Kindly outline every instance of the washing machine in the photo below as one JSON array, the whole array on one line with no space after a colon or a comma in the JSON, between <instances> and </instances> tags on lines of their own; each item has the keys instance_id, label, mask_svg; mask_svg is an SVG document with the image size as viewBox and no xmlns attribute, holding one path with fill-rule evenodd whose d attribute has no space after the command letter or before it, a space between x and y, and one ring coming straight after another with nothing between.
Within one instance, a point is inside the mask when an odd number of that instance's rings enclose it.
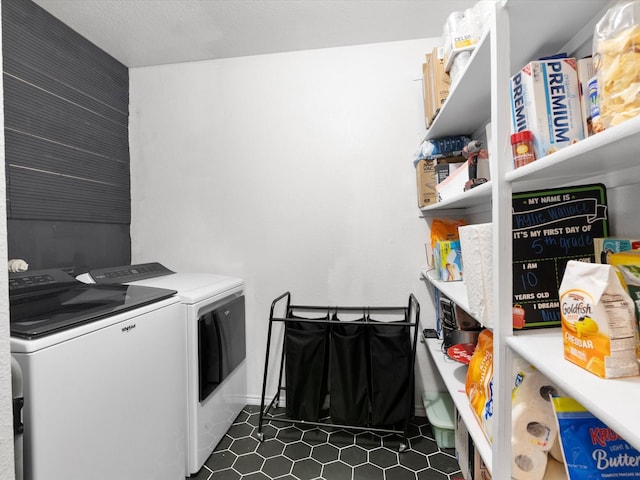
<instances>
[{"instance_id":1,"label":"washing machine","mask_svg":"<svg viewBox=\"0 0 640 480\"><path fill-rule=\"evenodd\" d=\"M176 290L182 306L187 335L186 370L187 385L186 390L187 412L187 471L190 476L198 472L247 402L245 304L243 279L207 273L177 273L156 262L92 270L86 274L78 276L79 280L101 284L118 284L139 285Z\"/></svg>"},{"instance_id":2,"label":"washing machine","mask_svg":"<svg viewBox=\"0 0 640 480\"><path fill-rule=\"evenodd\" d=\"M133 480L144 479L182 480L186 474L185 417L186 402L182 392L185 387L186 330L181 317L181 304L174 290L122 285L86 285L61 270L41 270L9 274L11 355L21 371L24 405L21 414L23 475L26 480L76 479Z\"/></svg>"}]
</instances>

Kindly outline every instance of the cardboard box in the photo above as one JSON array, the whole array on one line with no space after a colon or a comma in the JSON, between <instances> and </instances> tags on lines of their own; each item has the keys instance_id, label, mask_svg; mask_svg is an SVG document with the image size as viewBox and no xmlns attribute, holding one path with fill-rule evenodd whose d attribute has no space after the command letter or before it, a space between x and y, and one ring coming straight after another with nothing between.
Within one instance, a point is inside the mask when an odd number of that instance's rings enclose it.
<instances>
[{"instance_id":1,"label":"cardboard box","mask_svg":"<svg viewBox=\"0 0 640 480\"><path fill-rule=\"evenodd\" d=\"M441 47L437 47L433 49L431 56L431 74L434 116L436 115L442 107L448 97L450 88L450 76L445 70L445 62L443 48Z\"/></svg>"},{"instance_id":2,"label":"cardboard box","mask_svg":"<svg viewBox=\"0 0 640 480\"><path fill-rule=\"evenodd\" d=\"M433 119L434 113L434 107L433 109L434 102L432 90L431 71L431 54L426 54L426 60L423 66L423 100L425 120L425 127L429 128Z\"/></svg>"},{"instance_id":3,"label":"cardboard box","mask_svg":"<svg viewBox=\"0 0 640 480\"><path fill-rule=\"evenodd\" d=\"M485 464L480 455L478 450L474 445L473 449L474 451L474 473L472 478L475 480L491 480L491 474L488 468Z\"/></svg>"},{"instance_id":4,"label":"cardboard box","mask_svg":"<svg viewBox=\"0 0 640 480\"><path fill-rule=\"evenodd\" d=\"M418 205L420 208L432 205L436 203L438 199L438 195L436 191L436 185L435 170L436 160L423 160L425 159L419 161L416 167L417 188L418 200Z\"/></svg>"},{"instance_id":5,"label":"cardboard box","mask_svg":"<svg viewBox=\"0 0 640 480\"><path fill-rule=\"evenodd\" d=\"M576 142L584 138L576 65L575 58L556 59L531 62L510 79L512 122L512 133L528 130L532 131L534 138L534 145L538 159Z\"/></svg>"},{"instance_id":6,"label":"cardboard box","mask_svg":"<svg viewBox=\"0 0 640 480\"><path fill-rule=\"evenodd\" d=\"M455 451L456 458L460 467L462 477L466 480L473 480L474 466L473 443L463 420L456 408L455 415L456 420L454 437Z\"/></svg>"}]
</instances>

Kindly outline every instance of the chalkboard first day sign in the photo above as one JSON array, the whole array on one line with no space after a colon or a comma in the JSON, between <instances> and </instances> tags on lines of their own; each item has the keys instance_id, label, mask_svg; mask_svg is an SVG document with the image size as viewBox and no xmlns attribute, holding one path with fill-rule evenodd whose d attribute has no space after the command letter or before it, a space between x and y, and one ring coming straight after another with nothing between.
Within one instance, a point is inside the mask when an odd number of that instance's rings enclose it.
<instances>
[{"instance_id":1,"label":"chalkboard first day sign","mask_svg":"<svg viewBox=\"0 0 640 480\"><path fill-rule=\"evenodd\" d=\"M514 328L560 327L559 288L568 260L595 262L593 238L609 236L607 212L606 188L602 183L564 188L533 191L513 194L513 316Z\"/></svg>"}]
</instances>

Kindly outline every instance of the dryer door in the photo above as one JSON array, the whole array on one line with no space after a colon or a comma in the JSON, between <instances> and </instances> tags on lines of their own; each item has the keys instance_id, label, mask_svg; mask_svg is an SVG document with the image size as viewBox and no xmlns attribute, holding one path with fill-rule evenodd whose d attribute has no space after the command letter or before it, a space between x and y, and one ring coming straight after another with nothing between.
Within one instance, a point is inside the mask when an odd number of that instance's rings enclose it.
<instances>
[{"instance_id":1,"label":"dryer door","mask_svg":"<svg viewBox=\"0 0 640 480\"><path fill-rule=\"evenodd\" d=\"M245 334L245 305L244 296L238 296L211 311L201 315L198 320L198 351L199 373L199 401L203 402L246 357Z\"/></svg>"}]
</instances>

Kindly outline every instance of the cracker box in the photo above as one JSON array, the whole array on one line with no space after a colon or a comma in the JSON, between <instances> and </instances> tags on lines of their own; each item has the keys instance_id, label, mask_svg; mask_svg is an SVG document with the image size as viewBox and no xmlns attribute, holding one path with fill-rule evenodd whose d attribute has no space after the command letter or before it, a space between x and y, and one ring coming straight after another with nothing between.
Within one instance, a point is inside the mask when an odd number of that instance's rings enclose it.
<instances>
[{"instance_id":1,"label":"cracker box","mask_svg":"<svg viewBox=\"0 0 640 480\"><path fill-rule=\"evenodd\" d=\"M577 59L577 74L581 105L581 110L583 126L583 133L585 138L593 134L592 124L591 109L589 94L589 82L596 74L594 63L591 57Z\"/></svg>"},{"instance_id":2,"label":"cracker box","mask_svg":"<svg viewBox=\"0 0 640 480\"><path fill-rule=\"evenodd\" d=\"M458 239L453 241L442 241L436 242L436 246L434 250L434 263L438 277L442 281L462 281L463 269L460 242Z\"/></svg>"},{"instance_id":3,"label":"cracker box","mask_svg":"<svg viewBox=\"0 0 640 480\"><path fill-rule=\"evenodd\" d=\"M584 138L578 79L575 58L561 58L531 62L510 79L512 122L512 133L529 130L533 133L537 158L541 158L576 142Z\"/></svg>"}]
</instances>

